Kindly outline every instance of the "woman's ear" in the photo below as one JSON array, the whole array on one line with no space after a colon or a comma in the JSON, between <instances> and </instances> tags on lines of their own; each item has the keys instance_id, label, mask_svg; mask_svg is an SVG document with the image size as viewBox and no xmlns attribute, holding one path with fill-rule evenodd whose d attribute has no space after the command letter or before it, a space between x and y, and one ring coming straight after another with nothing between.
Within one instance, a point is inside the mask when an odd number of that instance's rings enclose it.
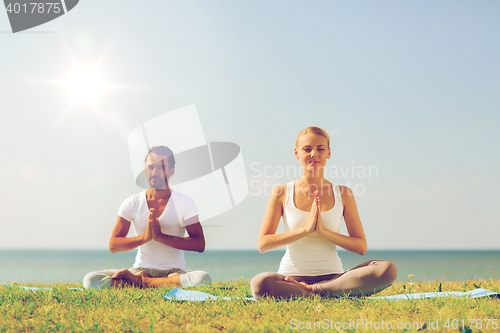
<instances>
[{"instance_id":1,"label":"woman's ear","mask_svg":"<svg viewBox=\"0 0 500 333\"><path fill-rule=\"evenodd\" d=\"M294 155L296 159L300 159L299 158L298 152L296 146L294 149Z\"/></svg>"}]
</instances>

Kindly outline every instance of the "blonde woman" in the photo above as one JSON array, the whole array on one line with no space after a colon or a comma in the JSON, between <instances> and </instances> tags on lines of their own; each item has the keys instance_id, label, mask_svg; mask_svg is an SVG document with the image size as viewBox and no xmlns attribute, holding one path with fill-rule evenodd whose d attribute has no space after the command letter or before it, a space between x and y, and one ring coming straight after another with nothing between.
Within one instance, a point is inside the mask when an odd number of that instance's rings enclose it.
<instances>
[{"instance_id":1,"label":"blonde woman","mask_svg":"<svg viewBox=\"0 0 500 333\"><path fill-rule=\"evenodd\" d=\"M369 260L344 273L341 261L336 250L337 246L361 255L366 253L367 243L352 191L347 187L333 184L324 178L323 174L326 163L331 155L329 135L319 127L309 127L300 132L296 140L294 155L301 163L303 170L302 178L273 189L259 234L258 247L261 254L286 245L286 252L281 261L278 273L272 272L260 273L251 280L251 289L255 298L266 296L279 298L302 297L317 294L327 297L335 297L344 295L357 296L373 294L391 285L397 277L397 267L393 262L382 260ZM339 233L342 216L346 225L348 236ZM276 233L281 218L283 218L284 232Z\"/></svg>"}]
</instances>

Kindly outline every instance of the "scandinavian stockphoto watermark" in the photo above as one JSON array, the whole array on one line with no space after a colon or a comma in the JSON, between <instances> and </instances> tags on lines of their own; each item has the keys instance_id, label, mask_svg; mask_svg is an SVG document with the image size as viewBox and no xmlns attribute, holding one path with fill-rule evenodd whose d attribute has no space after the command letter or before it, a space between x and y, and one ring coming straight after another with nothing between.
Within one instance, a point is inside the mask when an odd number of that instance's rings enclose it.
<instances>
[{"instance_id":1,"label":"scandinavian stockphoto watermark","mask_svg":"<svg viewBox=\"0 0 500 333\"><path fill-rule=\"evenodd\" d=\"M57 0L45 1L23 0L4 0L4 3L13 33L19 32L25 30L41 25L64 15L71 10L78 4L79 0Z\"/></svg>"},{"instance_id":2,"label":"scandinavian stockphoto watermark","mask_svg":"<svg viewBox=\"0 0 500 333\"><path fill-rule=\"evenodd\" d=\"M173 151L175 159L175 173L169 181L170 187L180 192L188 195L195 201L202 221L219 215L233 208L244 200L248 193L248 187L245 166L241 150L237 144L230 142L208 142L205 137L201 122L195 105L191 105L170 111L150 119L134 129L129 135L128 144L130 159L133 175L137 185L147 189L149 185L144 172L144 158L151 147L166 145Z\"/></svg>"},{"instance_id":3,"label":"scandinavian stockphoto watermark","mask_svg":"<svg viewBox=\"0 0 500 333\"><path fill-rule=\"evenodd\" d=\"M302 166L280 166L264 165L259 162L254 162L250 164L250 177L249 186L250 190L249 194L253 196L265 195L269 197L274 187L283 183L282 179L297 179L303 176L303 171ZM327 179L332 180L335 184L337 180L341 180L342 185L349 187L357 197L366 194L366 188L363 180L370 178L378 178L379 174L379 170L377 166L370 166L358 165L352 160L351 165L343 166L332 165L323 167L323 176Z\"/></svg>"}]
</instances>

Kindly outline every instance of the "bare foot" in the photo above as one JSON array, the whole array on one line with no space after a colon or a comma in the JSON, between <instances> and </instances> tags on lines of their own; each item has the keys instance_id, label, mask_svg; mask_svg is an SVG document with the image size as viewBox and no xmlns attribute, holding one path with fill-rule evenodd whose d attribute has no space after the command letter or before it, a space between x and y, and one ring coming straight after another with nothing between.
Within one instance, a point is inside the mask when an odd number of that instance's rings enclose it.
<instances>
[{"instance_id":1,"label":"bare foot","mask_svg":"<svg viewBox=\"0 0 500 333\"><path fill-rule=\"evenodd\" d=\"M144 281L143 282L144 277L150 277L144 272L140 272L136 274L131 273L128 269L122 269L111 277L114 280L120 280L118 279L124 280L130 284L137 287L143 287L145 286Z\"/></svg>"},{"instance_id":2,"label":"bare foot","mask_svg":"<svg viewBox=\"0 0 500 333\"><path fill-rule=\"evenodd\" d=\"M311 292L312 292L312 285L309 285L304 282L300 282L296 281L293 277L285 277L284 280L285 281L289 282L295 285L300 287L306 291Z\"/></svg>"},{"instance_id":3,"label":"bare foot","mask_svg":"<svg viewBox=\"0 0 500 333\"><path fill-rule=\"evenodd\" d=\"M110 286L114 288L132 287L133 287L128 281L121 278L111 278L111 282Z\"/></svg>"},{"instance_id":4,"label":"bare foot","mask_svg":"<svg viewBox=\"0 0 500 333\"><path fill-rule=\"evenodd\" d=\"M139 272L145 274L143 277L143 282L145 287L169 287L173 286L182 287L181 283L180 282L180 278L181 274L177 273L173 273L165 277L150 278L145 272Z\"/></svg>"}]
</instances>

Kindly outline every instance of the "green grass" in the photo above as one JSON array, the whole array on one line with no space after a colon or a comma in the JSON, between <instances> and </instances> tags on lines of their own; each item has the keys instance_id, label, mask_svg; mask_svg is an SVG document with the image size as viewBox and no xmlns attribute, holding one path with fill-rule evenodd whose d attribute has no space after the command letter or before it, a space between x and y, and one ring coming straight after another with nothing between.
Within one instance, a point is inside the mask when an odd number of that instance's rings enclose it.
<instances>
[{"instance_id":1,"label":"green grass","mask_svg":"<svg viewBox=\"0 0 500 333\"><path fill-rule=\"evenodd\" d=\"M425 332L462 332L462 319L467 332L500 332L500 327L495 329L491 320L486 329L487 319L495 319L499 327L500 300L492 298L467 299L450 297L407 301L396 301L361 299L323 299L318 297L291 301L276 301L268 298L260 302L249 302L244 300L195 302L170 301L162 298L171 288L151 289L115 289L74 291L67 288L82 286L78 284L64 284L52 285L32 284L30 286L55 287L51 290L31 291L13 287L0 287L0 332L49 332L53 331L72 332L230 332L296 332L303 326L305 331L387 332L387 322L391 323L393 332L416 332L420 327L417 323L426 324ZM388 295L412 292L445 291L468 291L478 287L500 292L500 281L491 279L460 282L433 281L429 282L398 282L378 295ZM227 282L217 282L211 287L199 287L191 289L208 292L215 295L237 297L251 297L249 281L235 280ZM397 329L398 322L410 329ZM472 322L468 319L475 319L471 331L469 327ZM233 289L223 289L214 287L233 287ZM444 327L448 318L449 328Z\"/></svg>"}]
</instances>

